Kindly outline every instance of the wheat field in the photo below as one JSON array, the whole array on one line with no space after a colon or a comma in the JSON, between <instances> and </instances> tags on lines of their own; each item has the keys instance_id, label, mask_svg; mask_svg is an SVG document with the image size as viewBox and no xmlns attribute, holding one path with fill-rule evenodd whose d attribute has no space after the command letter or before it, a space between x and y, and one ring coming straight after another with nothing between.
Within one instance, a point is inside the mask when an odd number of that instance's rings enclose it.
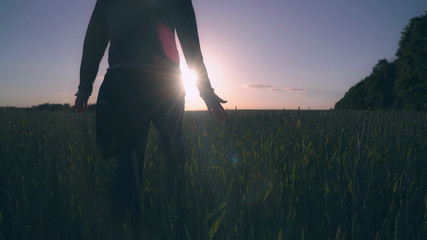
<instances>
[{"instance_id":1,"label":"wheat field","mask_svg":"<svg viewBox=\"0 0 427 240\"><path fill-rule=\"evenodd\" d=\"M186 165L186 211L185 222L188 239L427 239L427 112L312 111L240 111L228 111L229 117L223 125L210 118L206 112L186 112L185 121ZM111 187L114 176L115 161L102 159L96 149L94 123L94 113L78 114L70 112L55 112L1 108L0 113L0 239L108 239L110 226ZM159 183L163 162L157 130L150 131L142 198L144 225L141 230L145 239L160 239L162 219L159 208Z\"/></svg>"}]
</instances>

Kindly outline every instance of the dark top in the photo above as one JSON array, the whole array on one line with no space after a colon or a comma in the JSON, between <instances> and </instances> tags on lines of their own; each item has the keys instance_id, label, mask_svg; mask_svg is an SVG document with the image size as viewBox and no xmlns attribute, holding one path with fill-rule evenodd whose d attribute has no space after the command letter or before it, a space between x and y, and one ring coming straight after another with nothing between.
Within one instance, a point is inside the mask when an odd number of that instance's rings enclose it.
<instances>
[{"instance_id":1,"label":"dark top","mask_svg":"<svg viewBox=\"0 0 427 240\"><path fill-rule=\"evenodd\" d=\"M109 43L110 43L108 60L110 68L132 67L168 69L179 69L179 58L175 38L175 31L181 44L186 61L189 67L197 71L199 76L198 87L200 91L207 90L212 90L201 53L194 10L191 0L97 0L96 4L89 23L84 42L83 53L80 72L80 81L79 90L91 94L92 86L97 74L100 62Z\"/></svg>"}]
</instances>

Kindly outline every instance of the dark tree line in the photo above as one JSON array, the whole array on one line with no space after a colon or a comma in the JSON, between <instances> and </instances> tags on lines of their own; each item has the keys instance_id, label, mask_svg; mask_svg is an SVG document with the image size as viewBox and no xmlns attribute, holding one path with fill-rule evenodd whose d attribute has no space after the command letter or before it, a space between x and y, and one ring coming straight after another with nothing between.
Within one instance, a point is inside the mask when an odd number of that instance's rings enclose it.
<instances>
[{"instance_id":1,"label":"dark tree line","mask_svg":"<svg viewBox=\"0 0 427 240\"><path fill-rule=\"evenodd\" d=\"M381 110L403 109L408 110L427 110L427 12L423 15L411 19L409 23L402 33L399 43L399 47L396 53L396 60L390 62L385 59L379 60L377 64L373 67L372 73L354 86L350 88L343 98L335 104L335 109L358 109Z\"/></svg>"},{"instance_id":2,"label":"dark tree line","mask_svg":"<svg viewBox=\"0 0 427 240\"><path fill-rule=\"evenodd\" d=\"M70 105L71 104L51 104L47 103L45 104L41 104L37 106L32 106L31 108L32 110L49 111L71 111L72 109Z\"/></svg>"},{"instance_id":3,"label":"dark tree line","mask_svg":"<svg viewBox=\"0 0 427 240\"><path fill-rule=\"evenodd\" d=\"M28 108L29 110L48 111L56 112L59 111L64 111L66 112L75 111L75 106L70 106L70 104L53 104L45 103L47 104L42 104L35 106L30 107L32 108ZM95 111L96 105L94 104L88 106L88 111Z\"/></svg>"}]
</instances>

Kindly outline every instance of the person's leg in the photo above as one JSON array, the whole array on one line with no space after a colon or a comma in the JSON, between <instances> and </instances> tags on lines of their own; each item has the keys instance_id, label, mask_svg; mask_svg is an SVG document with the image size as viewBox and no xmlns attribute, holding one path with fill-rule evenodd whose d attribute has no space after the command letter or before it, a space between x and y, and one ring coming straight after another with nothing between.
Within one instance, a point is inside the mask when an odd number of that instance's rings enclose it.
<instances>
[{"instance_id":1,"label":"person's leg","mask_svg":"<svg viewBox=\"0 0 427 240\"><path fill-rule=\"evenodd\" d=\"M131 231L133 231L134 239L139 239L142 209L140 203L143 174L145 159L145 150L147 143L149 124L141 142L131 149L123 150L117 160L117 164L112 192L112 239L123 239L124 234L124 230L123 226L126 220L126 213L129 209L131 224Z\"/></svg>"},{"instance_id":2,"label":"person's leg","mask_svg":"<svg viewBox=\"0 0 427 240\"><path fill-rule=\"evenodd\" d=\"M148 137L148 131L147 136L144 141L137 145L133 150L134 169L136 188L137 186L136 196L132 202L131 211L131 219L132 223L133 235L135 240L139 240L141 236L142 212L142 200L143 180L145 165L145 156Z\"/></svg>"},{"instance_id":3,"label":"person's leg","mask_svg":"<svg viewBox=\"0 0 427 240\"><path fill-rule=\"evenodd\" d=\"M142 212L140 200L145 159L145 152L147 143L150 124L148 103L147 98L150 94L146 89L145 79L148 79L142 72L126 68L109 71L103 83L102 97L98 98L97 109L99 104L99 117L97 112L98 125L97 134L103 142L108 144L103 144L103 151L115 158L118 154L117 165L112 190L112 235L113 239L123 239L124 231L123 226L126 220L126 213L129 209L131 224L126 231L134 231L136 240L140 229L140 224Z\"/></svg>"},{"instance_id":4,"label":"person's leg","mask_svg":"<svg viewBox=\"0 0 427 240\"><path fill-rule=\"evenodd\" d=\"M183 138L183 128L184 106L184 95L182 98L178 98L169 109L158 114L153 118L153 122L160 134L163 148L166 158L162 187L163 192L162 195L162 207L163 215L167 215L164 202L168 199L167 195L173 194L175 213L177 216L175 223L165 222L166 225L173 224L173 228L176 236L171 239L185 239L184 213L185 201L185 148ZM165 226L165 231L169 230L171 226ZM170 194L166 193L167 189L171 191Z\"/></svg>"}]
</instances>

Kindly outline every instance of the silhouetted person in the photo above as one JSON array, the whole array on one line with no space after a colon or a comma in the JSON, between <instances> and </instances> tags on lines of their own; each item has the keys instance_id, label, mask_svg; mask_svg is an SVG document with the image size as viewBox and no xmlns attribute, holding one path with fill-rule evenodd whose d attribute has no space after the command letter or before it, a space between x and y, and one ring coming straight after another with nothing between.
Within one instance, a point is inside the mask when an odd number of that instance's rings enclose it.
<instances>
[{"instance_id":1,"label":"silhouetted person","mask_svg":"<svg viewBox=\"0 0 427 240\"><path fill-rule=\"evenodd\" d=\"M167 160L161 188L171 187L176 200L177 219L175 239L184 239L185 233L182 216L185 197L183 125L184 107L184 91L179 68L179 58L175 40L175 31L178 35L187 64L198 73L197 87L208 108L209 112L214 114L219 121L225 121L226 114L221 104L226 102L216 95L211 86L203 60L200 48L195 16L191 0L97 0L89 24L84 42L80 74L80 83L75 104L77 111L81 113L87 109L87 101L92 91L92 86L97 74L100 62L109 43L108 61L109 66L98 95L96 120L97 142L104 158L118 157L112 193L112 239L122 239L126 211L130 210L133 229L135 230L135 240L139 237L138 232L141 218L140 193L143 175L145 152L150 123L153 123L160 133ZM166 231L164 238L172 237Z\"/></svg>"}]
</instances>

